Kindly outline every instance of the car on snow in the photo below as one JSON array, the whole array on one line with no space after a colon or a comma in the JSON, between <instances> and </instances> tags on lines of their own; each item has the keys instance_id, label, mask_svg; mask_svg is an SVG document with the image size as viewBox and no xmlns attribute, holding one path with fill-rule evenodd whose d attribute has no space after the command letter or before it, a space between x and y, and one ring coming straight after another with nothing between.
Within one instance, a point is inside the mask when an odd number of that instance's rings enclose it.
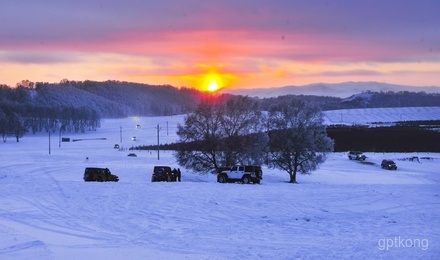
<instances>
[{"instance_id":1,"label":"car on snow","mask_svg":"<svg viewBox=\"0 0 440 260\"><path fill-rule=\"evenodd\" d=\"M95 181L99 182L110 181L118 182L119 180L118 176L113 174L111 174L110 170L107 168L97 168L87 167L84 172L84 176L83 178L85 182Z\"/></svg>"},{"instance_id":2,"label":"car on snow","mask_svg":"<svg viewBox=\"0 0 440 260\"><path fill-rule=\"evenodd\" d=\"M151 181L153 182L164 181L171 182L175 181L175 177L173 174L171 167L167 166L155 166L152 173Z\"/></svg>"},{"instance_id":3,"label":"car on snow","mask_svg":"<svg viewBox=\"0 0 440 260\"><path fill-rule=\"evenodd\" d=\"M350 151L348 155L348 158L351 160L365 160L367 158L362 152L358 151Z\"/></svg>"},{"instance_id":4,"label":"car on snow","mask_svg":"<svg viewBox=\"0 0 440 260\"><path fill-rule=\"evenodd\" d=\"M384 159L386 160L383 160L381 164L381 168L389 170L397 170L397 166L396 163L392 160Z\"/></svg>"},{"instance_id":5,"label":"car on snow","mask_svg":"<svg viewBox=\"0 0 440 260\"><path fill-rule=\"evenodd\" d=\"M244 184L254 183L255 184L259 184L263 178L263 174L261 166L248 165L234 166L228 168L222 167L217 171L217 180L219 183L234 182L240 182Z\"/></svg>"}]
</instances>

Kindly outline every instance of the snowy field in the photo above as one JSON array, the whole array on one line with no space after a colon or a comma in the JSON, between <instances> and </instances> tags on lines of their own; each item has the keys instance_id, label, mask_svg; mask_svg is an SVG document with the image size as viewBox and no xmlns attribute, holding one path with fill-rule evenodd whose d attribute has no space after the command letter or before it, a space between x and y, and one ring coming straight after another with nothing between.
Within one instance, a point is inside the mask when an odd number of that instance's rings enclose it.
<instances>
[{"instance_id":1,"label":"snowy field","mask_svg":"<svg viewBox=\"0 0 440 260\"><path fill-rule=\"evenodd\" d=\"M354 124L369 124L378 122L387 123L402 121L432 120L440 120L440 107L401 107L399 108L375 108L353 109L347 109L326 111L324 112L325 124L345 124L349 125Z\"/></svg>"},{"instance_id":2,"label":"snowy field","mask_svg":"<svg viewBox=\"0 0 440 260\"><path fill-rule=\"evenodd\" d=\"M215 176L194 174L182 168L182 183L150 183L151 173L154 165L168 165L178 167L171 152L155 151L135 151L138 157L127 157L131 151L112 149L115 143L126 149L134 145L157 144L157 125L160 125L159 138L162 144L176 140L176 125L183 120L183 115L174 117L134 118L103 120L101 129L87 134L52 134L50 153L48 134L27 135L17 143L12 138L0 144L0 259L309 259L438 259L440 252L440 154L434 153L367 153L366 164L348 160L346 153L334 153L314 174L298 176L299 184L288 184L288 174L263 167L264 176L261 185L217 184ZM118 183L83 182L84 167L107 167L121 179ZM381 170L380 161L386 158L396 160L398 171ZM85 140L59 143L59 136ZM406 160L417 155L420 161ZM131 140L134 135L138 141Z\"/></svg>"}]
</instances>

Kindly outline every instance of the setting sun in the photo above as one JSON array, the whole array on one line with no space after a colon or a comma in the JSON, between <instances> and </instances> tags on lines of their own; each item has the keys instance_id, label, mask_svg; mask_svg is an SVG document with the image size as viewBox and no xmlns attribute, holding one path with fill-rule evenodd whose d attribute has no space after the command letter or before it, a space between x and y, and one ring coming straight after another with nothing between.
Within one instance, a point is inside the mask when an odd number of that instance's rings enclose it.
<instances>
[{"instance_id":1,"label":"setting sun","mask_svg":"<svg viewBox=\"0 0 440 260\"><path fill-rule=\"evenodd\" d=\"M213 92L218 90L219 89L219 85L215 79L213 79L209 81L207 88L208 91Z\"/></svg>"},{"instance_id":2,"label":"setting sun","mask_svg":"<svg viewBox=\"0 0 440 260\"><path fill-rule=\"evenodd\" d=\"M224 87L225 87L225 82L224 80L225 76L221 73L217 71L212 71L205 74L204 75L204 79L201 86L202 86L202 90L210 92L215 92L219 90Z\"/></svg>"}]
</instances>

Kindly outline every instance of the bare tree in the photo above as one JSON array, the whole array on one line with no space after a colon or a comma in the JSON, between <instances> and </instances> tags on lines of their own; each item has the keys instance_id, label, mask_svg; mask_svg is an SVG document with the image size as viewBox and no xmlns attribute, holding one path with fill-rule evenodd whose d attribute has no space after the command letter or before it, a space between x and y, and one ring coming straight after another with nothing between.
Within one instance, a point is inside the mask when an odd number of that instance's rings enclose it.
<instances>
[{"instance_id":1,"label":"bare tree","mask_svg":"<svg viewBox=\"0 0 440 260\"><path fill-rule=\"evenodd\" d=\"M0 135L4 143L6 140L8 136L9 127L8 120L5 114L0 107Z\"/></svg>"},{"instance_id":2,"label":"bare tree","mask_svg":"<svg viewBox=\"0 0 440 260\"><path fill-rule=\"evenodd\" d=\"M180 147L176 154L179 164L196 171L202 171L211 168L217 168L219 165L219 159L221 156L221 145L220 141L222 137L219 126L220 126L220 116L216 108L216 104L205 102L200 104L194 113L188 115L185 119L185 126L178 125L178 129L177 133L180 138Z\"/></svg>"},{"instance_id":3,"label":"bare tree","mask_svg":"<svg viewBox=\"0 0 440 260\"><path fill-rule=\"evenodd\" d=\"M327 153L333 151L333 140L328 137L324 126L322 113L318 107L308 104L300 100L291 100L291 101L279 104L272 107L269 112L268 122L269 136L269 142L268 163L269 167L278 168L285 171L289 174L291 183L296 183L296 179L297 171L306 174L315 169L325 161Z\"/></svg>"},{"instance_id":4,"label":"bare tree","mask_svg":"<svg viewBox=\"0 0 440 260\"><path fill-rule=\"evenodd\" d=\"M268 141L267 134L263 133L263 124L262 115L257 102L253 99L246 96L237 96L227 100L226 102L219 107L221 115L220 125L224 137L222 146L224 153L224 165L245 164L261 164L267 142Z\"/></svg>"},{"instance_id":5,"label":"bare tree","mask_svg":"<svg viewBox=\"0 0 440 260\"><path fill-rule=\"evenodd\" d=\"M15 136L16 142L19 142L19 139L24 135L27 130L25 126L24 119L19 115L15 113L13 113L11 117L9 122L11 135Z\"/></svg>"},{"instance_id":6,"label":"bare tree","mask_svg":"<svg viewBox=\"0 0 440 260\"><path fill-rule=\"evenodd\" d=\"M179 125L177 134L179 135L181 146L175 154L179 164L199 172L240 163L245 164L259 164L263 158L268 139L264 133L258 131L262 127L261 118L261 113L256 102L252 99L248 97L236 96L238 97L231 97L226 100L214 99L205 100L200 104L194 113L188 115L185 120L184 126Z\"/></svg>"}]
</instances>

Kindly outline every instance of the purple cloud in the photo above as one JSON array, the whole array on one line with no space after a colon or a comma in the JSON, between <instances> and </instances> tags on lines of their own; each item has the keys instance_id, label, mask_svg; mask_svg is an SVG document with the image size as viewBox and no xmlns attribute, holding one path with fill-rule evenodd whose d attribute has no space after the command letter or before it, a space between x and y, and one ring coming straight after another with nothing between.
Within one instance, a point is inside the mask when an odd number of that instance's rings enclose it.
<instances>
[{"instance_id":1,"label":"purple cloud","mask_svg":"<svg viewBox=\"0 0 440 260\"><path fill-rule=\"evenodd\" d=\"M72 53L63 53L41 52L29 52L23 51L25 52L0 52L0 62L6 62L28 64L40 64L63 63L69 63L78 62L83 60L76 55L72 55Z\"/></svg>"}]
</instances>

